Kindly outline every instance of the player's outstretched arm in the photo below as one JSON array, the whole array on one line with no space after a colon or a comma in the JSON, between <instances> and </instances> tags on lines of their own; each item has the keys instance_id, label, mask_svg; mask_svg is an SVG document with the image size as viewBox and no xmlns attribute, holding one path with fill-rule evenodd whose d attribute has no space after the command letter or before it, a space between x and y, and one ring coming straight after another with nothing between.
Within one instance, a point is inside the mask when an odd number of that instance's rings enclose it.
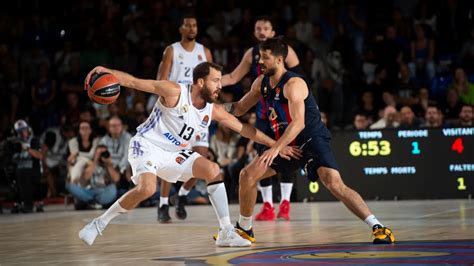
<instances>
[{"instance_id":1,"label":"player's outstretched arm","mask_svg":"<svg viewBox=\"0 0 474 266\"><path fill-rule=\"evenodd\" d=\"M163 80L158 81L154 80L139 79L127 73L121 71L110 69L103 67L99 66L91 70L86 77L85 82L85 88L87 89L92 75L97 73L97 74L105 72L110 73L115 76L118 80L121 86L155 94L166 98L173 97L178 97L180 93L180 86L176 83L171 81Z\"/></svg>"},{"instance_id":2,"label":"player's outstretched arm","mask_svg":"<svg viewBox=\"0 0 474 266\"><path fill-rule=\"evenodd\" d=\"M248 112L249 109L255 105L258 101L260 97L261 93L260 94L261 81L263 77L261 74L255 81L254 81L250 90L250 91L245 94L238 102L226 103L224 105L226 111L236 116L241 116Z\"/></svg>"},{"instance_id":3,"label":"player's outstretched arm","mask_svg":"<svg viewBox=\"0 0 474 266\"><path fill-rule=\"evenodd\" d=\"M242 123L234 116L225 111L223 106L215 104L213 110L212 116L214 120L220 123L238 133L242 136L269 147L275 143L275 140L274 140L252 126Z\"/></svg>"},{"instance_id":4,"label":"player's outstretched arm","mask_svg":"<svg viewBox=\"0 0 474 266\"><path fill-rule=\"evenodd\" d=\"M250 69L252 62L252 48L251 48L247 50L238 66L230 73L222 76L222 81L221 79L222 86L226 86L233 85L240 81L250 70Z\"/></svg>"},{"instance_id":5,"label":"player's outstretched arm","mask_svg":"<svg viewBox=\"0 0 474 266\"><path fill-rule=\"evenodd\" d=\"M233 130L238 133L242 136L269 147L273 146L276 142L271 138L266 135L262 132L254 127L248 124L244 124L239 121L236 117L226 112L222 106L218 105L214 105L213 112L212 116L214 120ZM284 158L290 160L290 158L299 159L302 155L301 150L294 147L287 146L279 150L279 154Z\"/></svg>"}]
</instances>

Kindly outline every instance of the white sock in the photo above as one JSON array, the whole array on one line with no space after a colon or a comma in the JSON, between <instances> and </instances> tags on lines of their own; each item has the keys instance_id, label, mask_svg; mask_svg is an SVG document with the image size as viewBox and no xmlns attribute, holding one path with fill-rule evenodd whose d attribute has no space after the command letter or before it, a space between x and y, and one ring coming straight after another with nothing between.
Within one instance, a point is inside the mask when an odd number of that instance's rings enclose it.
<instances>
[{"instance_id":1,"label":"white sock","mask_svg":"<svg viewBox=\"0 0 474 266\"><path fill-rule=\"evenodd\" d=\"M160 195L160 200L159 205L160 209L163 205L169 205L169 197L161 197Z\"/></svg>"},{"instance_id":2,"label":"white sock","mask_svg":"<svg viewBox=\"0 0 474 266\"><path fill-rule=\"evenodd\" d=\"M98 219L100 219L106 225L108 225L111 220L119 215L120 215L125 213L129 211L127 210L122 207L121 206L118 200L114 203L114 204L110 206L106 212L101 215Z\"/></svg>"},{"instance_id":3,"label":"white sock","mask_svg":"<svg viewBox=\"0 0 474 266\"><path fill-rule=\"evenodd\" d=\"M281 189L281 203L284 200L290 201L291 192L292 192L293 183L282 183L284 182L280 183Z\"/></svg>"},{"instance_id":4,"label":"white sock","mask_svg":"<svg viewBox=\"0 0 474 266\"><path fill-rule=\"evenodd\" d=\"M272 187L272 185L268 186L262 186L261 188L262 198L264 202L268 202L273 207Z\"/></svg>"},{"instance_id":5,"label":"white sock","mask_svg":"<svg viewBox=\"0 0 474 266\"><path fill-rule=\"evenodd\" d=\"M369 228L373 228L374 225L378 224L383 227L383 225L373 214L371 215L366 218L365 218L364 222L368 224L371 227Z\"/></svg>"},{"instance_id":6,"label":"white sock","mask_svg":"<svg viewBox=\"0 0 474 266\"><path fill-rule=\"evenodd\" d=\"M240 215L239 218L239 225L242 229L246 230L250 230L252 227L252 216L248 217L247 217Z\"/></svg>"},{"instance_id":7,"label":"white sock","mask_svg":"<svg viewBox=\"0 0 474 266\"><path fill-rule=\"evenodd\" d=\"M178 196L187 196L189 194L190 190L185 189L184 186L184 185L182 186L181 187L178 193Z\"/></svg>"},{"instance_id":8,"label":"white sock","mask_svg":"<svg viewBox=\"0 0 474 266\"><path fill-rule=\"evenodd\" d=\"M234 228L233 227L230 221L230 217L229 213L227 196L225 186L223 182L219 182L208 186L207 187L209 198L217 216L219 223L221 229L225 229L229 230Z\"/></svg>"}]
</instances>

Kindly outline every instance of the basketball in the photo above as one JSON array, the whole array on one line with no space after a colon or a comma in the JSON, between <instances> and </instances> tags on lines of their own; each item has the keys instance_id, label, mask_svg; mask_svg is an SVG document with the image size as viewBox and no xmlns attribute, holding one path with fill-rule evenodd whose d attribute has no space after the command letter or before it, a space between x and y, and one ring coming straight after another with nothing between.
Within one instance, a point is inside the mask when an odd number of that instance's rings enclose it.
<instances>
[{"instance_id":1,"label":"basketball","mask_svg":"<svg viewBox=\"0 0 474 266\"><path fill-rule=\"evenodd\" d=\"M119 96L120 92L120 86L119 82L115 76L109 73L102 73L98 74L94 74L91 78L89 83L89 87L87 91L89 98L94 102L100 104L107 105L112 103L116 101Z\"/></svg>"}]
</instances>

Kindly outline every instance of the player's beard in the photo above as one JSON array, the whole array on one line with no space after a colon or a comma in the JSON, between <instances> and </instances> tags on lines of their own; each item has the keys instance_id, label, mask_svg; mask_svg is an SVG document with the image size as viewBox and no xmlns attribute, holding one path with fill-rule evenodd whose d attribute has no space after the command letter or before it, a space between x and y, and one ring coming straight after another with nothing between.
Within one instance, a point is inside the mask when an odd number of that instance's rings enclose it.
<instances>
[{"instance_id":1,"label":"player's beard","mask_svg":"<svg viewBox=\"0 0 474 266\"><path fill-rule=\"evenodd\" d=\"M208 103L212 103L216 102L217 98L214 98L213 95L212 91L205 85L204 85L201 91L201 97Z\"/></svg>"},{"instance_id":2,"label":"player's beard","mask_svg":"<svg viewBox=\"0 0 474 266\"><path fill-rule=\"evenodd\" d=\"M187 41L191 41L190 42L195 40L196 39L196 35L194 34L195 35L190 35L186 36Z\"/></svg>"},{"instance_id":3,"label":"player's beard","mask_svg":"<svg viewBox=\"0 0 474 266\"><path fill-rule=\"evenodd\" d=\"M265 68L264 73L265 76L269 77L273 76L276 72L276 68L274 67L272 68Z\"/></svg>"}]
</instances>

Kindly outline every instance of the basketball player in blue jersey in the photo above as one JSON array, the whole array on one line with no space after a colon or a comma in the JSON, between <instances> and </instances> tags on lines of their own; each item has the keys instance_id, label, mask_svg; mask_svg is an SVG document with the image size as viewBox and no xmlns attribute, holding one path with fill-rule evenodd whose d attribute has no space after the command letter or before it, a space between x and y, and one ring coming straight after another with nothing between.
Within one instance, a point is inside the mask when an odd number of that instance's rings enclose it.
<instances>
[{"instance_id":1,"label":"basketball player in blue jersey","mask_svg":"<svg viewBox=\"0 0 474 266\"><path fill-rule=\"evenodd\" d=\"M288 52L287 46L279 37L265 40L260 46L260 62L263 74L255 80L250 90L239 102L226 104L226 110L238 116L245 113L263 97L263 105L268 118L267 125L271 130L271 136L275 138L276 143L259 155L241 171L239 192L240 206L240 216L236 227L243 237L255 242L252 229L252 216L257 194L256 187L259 180L267 178L280 172L284 173L301 167L305 169L312 182L319 178L322 183L334 196L345 204L347 208L371 227L374 238L373 243L391 243L395 241L391 230L383 226L371 212L367 205L358 193L345 185L340 175L330 144L331 135L329 131L321 121L320 112L309 86L301 76L285 69L284 62ZM303 155L301 159L288 161L281 158L278 154L285 145L296 145L302 149Z\"/></svg>"},{"instance_id":2,"label":"basketball player in blue jersey","mask_svg":"<svg viewBox=\"0 0 474 266\"><path fill-rule=\"evenodd\" d=\"M156 190L157 175L171 183L179 181L185 182L194 177L206 180L209 197L219 221L220 228L215 244L219 246L234 246L239 247L251 245L250 241L242 238L230 222L226 191L218 165L190 149L193 137L209 127L211 120L216 121L248 138L267 146L273 145L275 141L248 124L243 124L236 118L225 111L222 106L213 104L217 100L221 87L221 66L208 62L202 62L193 69L193 83L185 85L165 80L160 81L139 79L123 72L102 67L95 67L86 77L85 84L89 84L91 76L96 73L111 73L117 78L121 86L159 95L154 108L148 119L137 128L137 133L130 141L128 158L133 173L132 180L136 186L121 197L102 215L94 219L79 232L79 238L89 245L93 244L99 234L100 236L112 219L133 209L142 201L153 195ZM301 157L300 151L287 146L280 154L288 159Z\"/></svg>"},{"instance_id":3,"label":"basketball player in blue jersey","mask_svg":"<svg viewBox=\"0 0 474 266\"><path fill-rule=\"evenodd\" d=\"M254 36L259 43L247 50L238 66L229 74L224 75L222 79L222 86L232 85L240 81L245 75L249 74L252 79L257 78L262 73L259 61L260 54L259 49L260 43L269 38L273 38L275 34L270 18L265 16L257 18L254 27ZM275 209L273 206L273 200L272 183L273 177L260 181L260 190L262 194L263 204L262 210L256 216L256 220L263 221L269 221L273 220L277 217L281 219L290 220L290 198L293 185L293 178L294 173L281 174L281 180L280 187L281 195L279 211L275 217ZM285 64L291 71L302 74L302 69L299 64L299 60L293 48L288 45L288 55L285 59ZM256 127L265 132L267 131L267 119L266 114L263 110L262 101L258 101L255 109L257 117ZM257 145L259 151L263 146Z\"/></svg>"},{"instance_id":4,"label":"basketball player in blue jersey","mask_svg":"<svg viewBox=\"0 0 474 266\"><path fill-rule=\"evenodd\" d=\"M204 61L212 62L212 55L209 49L205 47L201 44L196 42L196 38L198 31L197 20L194 15L189 14L183 17L182 24L179 29L181 36L181 40L166 47L162 60L158 69L157 79L174 81L178 83L191 84L193 79L192 73L195 66ZM161 179L160 198L158 209L158 221L161 223L168 223L172 220L169 214L169 196L172 184ZM176 204L176 217L179 219L186 219L187 215L185 208L186 198L190 191L196 183L196 179L193 178L181 186L179 190ZM208 132L204 132L193 144L193 150L207 158L209 144L208 137Z\"/></svg>"}]
</instances>

